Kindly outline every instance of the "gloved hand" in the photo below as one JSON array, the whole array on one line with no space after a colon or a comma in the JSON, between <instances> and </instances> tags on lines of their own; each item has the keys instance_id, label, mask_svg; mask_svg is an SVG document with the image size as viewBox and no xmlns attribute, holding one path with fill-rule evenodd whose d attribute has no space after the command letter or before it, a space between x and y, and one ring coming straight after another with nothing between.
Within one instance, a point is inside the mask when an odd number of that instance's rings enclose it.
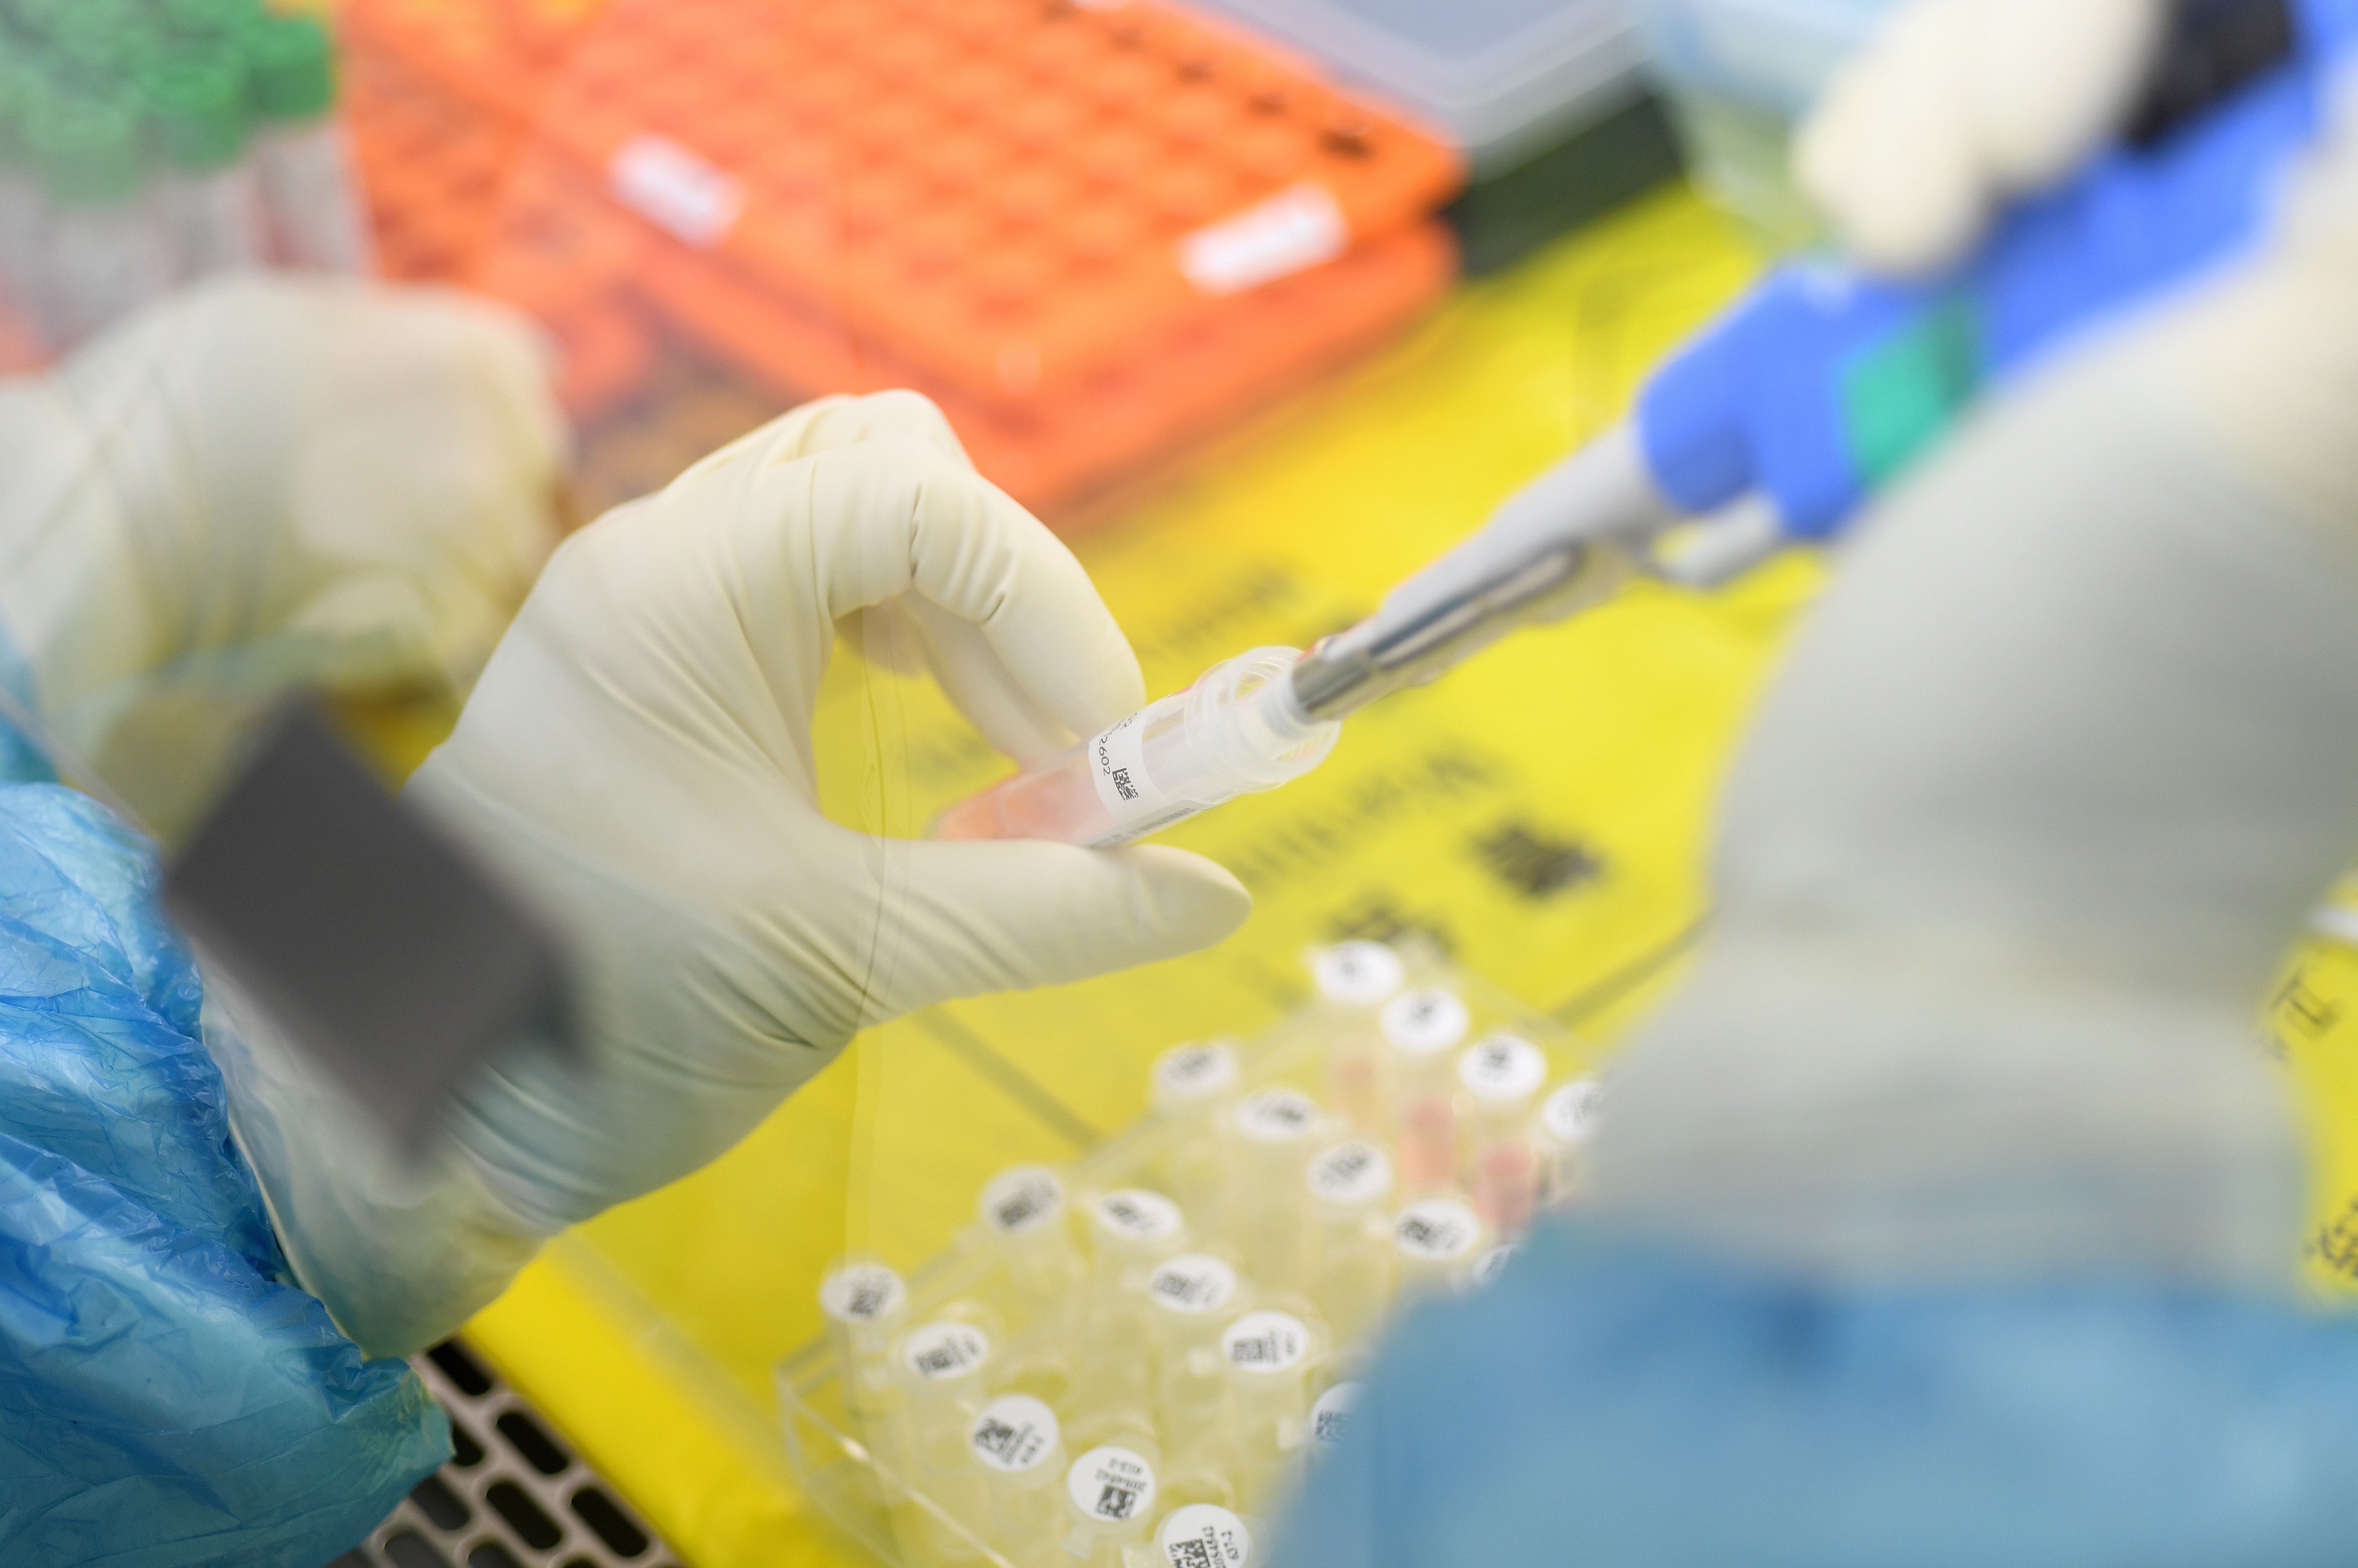
<instances>
[{"instance_id":1,"label":"gloved hand","mask_svg":"<svg viewBox=\"0 0 2358 1568\"><path fill-rule=\"evenodd\" d=\"M0 652L14 644L12 687L51 736L168 832L207 799L201 752L231 752L236 722L295 684L352 687L472 678L557 538L552 506L565 438L533 337L520 317L452 294L289 276L242 276L174 296L87 346L48 375L0 384Z\"/></svg>"},{"instance_id":2,"label":"gloved hand","mask_svg":"<svg viewBox=\"0 0 2358 1568\"><path fill-rule=\"evenodd\" d=\"M1111 722L1143 702L1136 660L1076 560L1044 527L974 473L937 411L912 394L812 404L703 461L659 495L612 512L561 547L487 668L454 734L414 778L410 796L473 843L570 940L578 960L588 1059L579 1067L528 1046L498 1062L465 1096L447 1146L422 1173L351 1155L352 1126L317 1108L335 1092L265 1039L240 1055L239 1122L300 1276L363 1346L382 1353L427 1342L492 1295L541 1237L691 1171L729 1149L864 1026L954 995L1055 983L1185 952L1226 935L1249 910L1242 887L1212 863L1164 847L1098 852L1050 843L885 840L834 824L818 810L810 730L814 699L840 621L882 611L914 625L946 688L987 736L1021 761Z\"/></svg>"},{"instance_id":3,"label":"gloved hand","mask_svg":"<svg viewBox=\"0 0 2358 1568\"><path fill-rule=\"evenodd\" d=\"M1869 269L1903 274L1934 270L1961 257L1999 205L2059 181L2118 129L2142 85L2170 8L2168 0L1920 0L1901 9L1874 43L1834 76L1794 142L1794 174L1803 192L1822 209L1848 254Z\"/></svg>"},{"instance_id":4,"label":"gloved hand","mask_svg":"<svg viewBox=\"0 0 2358 1568\"><path fill-rule=\"evenodd\" d=\"M2288 1286L2304 1197L2299 1144L2281 1082L2255 1044L2255 1011L2309 909L2358 846L2358 132L2345 100L2333 131L2293 184L2265 253L2229 275L2143 313L1996 404L1861 526L1759 715L1724 795L1712 935L1693 979L1616 1067L1613 1114L1595 1146L1596 1202L1615 1217L1846 1280L2155 1270L2274 1290ZM1860 66L1851 102L1930 99L1947 66L1911 46L1904 19L1890 49Z\"/></svg>"}]
</instances>

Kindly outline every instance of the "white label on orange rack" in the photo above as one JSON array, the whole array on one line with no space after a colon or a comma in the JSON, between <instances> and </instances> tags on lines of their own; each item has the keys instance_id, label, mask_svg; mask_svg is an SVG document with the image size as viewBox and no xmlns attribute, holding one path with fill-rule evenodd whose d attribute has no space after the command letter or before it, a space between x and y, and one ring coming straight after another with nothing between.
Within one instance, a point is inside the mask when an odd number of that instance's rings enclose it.
<instances>
[{"instance_id":1,"label":"white label on orange rack","mask_svg":"<svg viewBox=\"0 0 2358 1568\"><path fill-rule=\"evenodd\" d=\"M970 1429L969 1441L979 1461L993 1470L1018 1474L1033 1469L1051 1454L1060 1438L1059 1423L1052 1409L1034 1397L1018 1394L1001 1397L984 1408Z\"/></svg>"},{"instance_id":2,"label":"white label on orange rack","mask_svg":"<svg viewBox=\"0 0 2358 1568\"><path fill-rule=\"evenodd\" d=\"M1186 234L1180 242L1179 261L1182 273L1200 293L1216 297L1240 292L1342 255L1349 243L1348 223L1332 194L1322 185L1305 180L1244 211Z\"/></svg>"},{"instance_id":3,"label":"white label on orange rack","mask_svg":"<svg viewBox=\"0 0 2358 1568\"><path fill-rule=\"evenodd\" d=\"M1230 1510L1214 1504L1197 1503L1180 1508L1166 1518L1157 1532L1157 1543L1169 1568L1242 1568L1251 1557L1252 1538L1245 1522Z\"/></svg>"},{"instance_id":4,"label":"white label on orange rack","mask_svg":"<svg viewBox=\"0 0 2358 1568\"><path fill-rule=\"evenodd\" d=\"M745 194L741 182L680 144L649 132L632 136L614 155L609 165L609 182L615 199L682 241L701 249L711 249L727 237L745 208Z\"/></svg>"},{"instance_id":5,"label":"white label on orange rack","mask_svg":"<svg viewBox=\"0 0 2358 1568\"><path fill-rule=\"evenodd\" d=\"M1339 943L1319 950L1312 959L1313 977L1322 995L1333 1001L1355 1006L1374 1006L1390 998L1404 981L1404 968L1396 954L1383 944L1365 940Z\"/></svg>"}]
</instances>

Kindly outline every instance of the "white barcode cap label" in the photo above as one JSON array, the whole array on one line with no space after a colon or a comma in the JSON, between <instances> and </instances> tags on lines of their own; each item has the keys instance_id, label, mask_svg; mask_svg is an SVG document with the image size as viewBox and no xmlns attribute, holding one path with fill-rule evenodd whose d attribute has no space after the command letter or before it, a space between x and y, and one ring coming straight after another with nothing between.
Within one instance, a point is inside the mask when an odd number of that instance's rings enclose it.
<instances>
[{"instance_id":1,"label":"white barcode cap label","mask_svg":"<svg viewBox=\"0 0 2358 1568\"><path fill-rule=\"evenodd\" d=\"M1603 1093L1602 1082L1593 1076L1580 1077L1563 1085L1549 1096L1541 1107L1541 1122L1550 1136L1564 1145L1585 1143L1595 1132Z\"/></svg>"},{"instance_id":2,"label":"white barcode cap label","mask_svg":"<svg viewBox=\"0 0 2358 1568\"><path fill-rule=\"evenodd\" d=\"M1299 1319L1280 1311L1257 1311L1238 1318L1222 1335L1222 1356L1241 1373L1271 1374L1292 1370L1304 1359L1309 1348L1309 1332Z\"/></svg>"},{"instance_id":3,"label":"white barcode cap label","mask_svg":"<svg viewBox=\"0 0 2358 1568\"><path fill-rule=\"evenodd\" d=\"M849 1263L830 1272L823 1281L818 1296L823 1312L832 1319L850 1325L866 1325L879 1322L896 1311L905 1299L905 1286L897 1272L879 1262Z\"/></svg>"},{"instance_id":4,"label":"white barcode cap label","mask_svg":"<svg viewBox=\"0 0 2358 1568\"><path fill-rule=\"evenodd\" d=\"M1051 1456L1060 1440L1060 1425L1051 1407L1029 1395L1015 1394L1001 1397L985 1407L970 1428L969 1441L979 1461L990 1468L1007 1473L1032 1471Z\"/></svg>"},{"instance_id":5,"label":"white barcode cap label","mask_svg":"<svg viewBox=\"0 0 2358 1568\"><path fill-rule=\"evenodd\" d=\"M1167 1517L1157 1532L1157 1543L1169 1568L1243 1568L1251 1556L1251 1536L1244 1521L1229 1509L1209 1503L1197 1503L1181 1507Z\"/></svg>"},{"instance_id":6,"label":"white barcode cap label","mask_svg":"<svg viewBox=\"0 0 2358 1568\"><path fill-rule=\"evenodd\" d=\"M1348 223L1332 194L1322 185L1303 181L1242 211L1183 236L1178 261L1183 274L1202 294L1217 297L1242 291L1342 255L1349 243Z\"/></svg>"},{"instance_id":7,"label":"white barcode cap label","mask_svg":"<svg viewBox=\"0 0 2358 1568\"><path fill-rule=\"evenodd\" d=\"M1392 996L1404 981L1404 966L1390 947L1373 941L1351 941L1320 949L1312 959L1313 979L1322 995L1332 1001L1357 1006L1375 1006Z\"/></svg>"},{"instance_id":8,"label":"white barcode cap label","mask_svg":"<svg viewBox=\"0 0 2358 1568\"><path fill-rule=\"evenodd\" d=\"M1535 1044L1509 1033L1492 1033L1470 1048L1459 1060L1459 1076L1466 1088L1479 1100L1506 1104L1525 1099L1539 1089L1547 1075L1546 1059Z\"/></svg>"},{"instance_id":9,"label":"white barcode cap label","mask_svg":"<svg viewBox=\"0 0 2358 1568\"><path fill-rule=\"evenodd\" d=\"M1172 1200L1146 1189L1123 1189L1103 1195L1097 1200L1094 1210L1098 1226L1106 1232L1132 1241L1150 1243L1170 1239L1179 1234L1184 1221L1179 1209Z\"/></svg>"},{"instance_id":10,"label":"white barcode cap label","mask_svg":"<svg viewBox=\"0 0 2358 1568\"><path fill-rule=\"evenodd\" d=\"M1383 1151L1365 1141L1352 1141L1336 1146L1320 1154L1307 1168L1305 1179L1310 1191L1317 1197L1333 1205L1353 1206L1374 1203L1389 1194L1394 1182L1391 1162Z\"/></svg>"},{"instance_id":11,"label":"white barcode cap label","mask_svg":"<svg viewBox=\"0 0 2358 1568\"><path fill-rule=\"evenodd\" d=\"M1189 1315L1208 1314L1225 1306L1235 1295L1238 1282L1234 1270L1222 1260L1204 1254L1184 1254L1161 1263L1149 1281L1148 1292L1150 1299L1167 1310Z\"/></svg>"},{"instance_id":12,"label":"white barcode cap label","mask_svg":"<svg viewBox=\"0 0 2358 1568\"><path fill-rule=\"evenodd\" d=\"M1401 994L1385 1005L1380 1015L1380 1026L1385 1038L1397 1049L1412 1054L1426 1055L1454 1048L1463 1040L1470 1022L1465 1004L1454 993L1438 989L1422 989Z\"/></svg>"},{"instance_id":13,"label":"white barcode cap label","mask_svg":"<svg viewBox=\"0 0 2358 1568\"><path fill-rule=\"evenodd\" d=\"M1281 1144L1306 1138L1317 1130L1321 1115L1315 1103L1295 1089L1278 1087L1259 1091L1238 1102L1235 1114L1236 1127L1246 1139L1258 1143Z\"/></svg>"},{"instance_id":14,"label":"white barcode cap label","mask_svg":"<svg viewBox=\"0 0 2358 1568\"><path fill-rule=\"evenodd\" d=\"M923 1325L908 1334L903 1346L903 1362L914 1375L929 1381L958 1379L978 1371L989 1357L990 1346L987 1335L971 1325L953 1320L941 1320Z\"/></svg>"},{"instance_id":15,"label":"white barcode cap label","mask_svg":"<svg viewBox=\"0 0 2358 1568\"><path fill-rule=\"evenodd\" d=\"M724 240L744 211L745 192L741 181L683 146L657 135L643 133L632 137L613 155L609 167L610 186L616 200L688 244L708 250Z\"/></svg>"},{"instance_id":16,"label":"white barcode cap label","mask_svg":"<svg viewBox=\"0 0 2358 1568\"><path fill-rule=\"evenodd\" d=\"M1066 1476L1067 1494L1073 1505L1087 1519L1106 1526L1141 1523L1151 1517L1157 1486L1152 1466L1142 1456L1129 1449L1109 1445L1091 1450L1074 1462Z\"/></svg>"},{"instance_id":17,"label":"white barcode cap label","mask_svg":"<svg viewBox=\"0 0 2358 1568\"><path fill-rule=\"evenodd\" d=\"M1234 1087L1238 1072L1234 1051L1225 1044L1213 1042L1175 1047L1161 1054L1153 1065L1152 1080L1157 1098L1163 1103L1186 1104L1214 1098Z\"/></svg>"},{"instance_id":18,"label":"white barcode cap label","mask_svg":"<svg viewBox=\"0 0 2358 1568\"><path fill-rule=\"evenodd\" d=\"M1487 1286L1499 1275L1520 1249L1514 1243L1505 1243L1494 1247L1483 1255L1471 1271L1471 1280L1477 1286Z\"/></svg>"},{"instance_id":19,"label":"white barcode cap label","mask_svg":"<svg viewBox=\"0 0 2358 1568\"><path fill-rule=\"evenodd\" d=\"M1065 1199L1063 1185L1054 1172L1044 1166L1029 1165L1011 1168L992 1179L983 1190L979 1206L984 1222L1001 1235L1022 1235L1050 1224L1063 1214Z\"/></svg>"},{"instance_id":20,"label":"white barcode cap label","mask_svg":"<svg viewBox=\"0 0 2358 1568\"><path fill-rule=\"evenodd\" d=\"M1470 1255L1480 1238L1479 1219L1466 1205L1454 1199L1435 1198L1414 1203L1401 1212L1394 1224L1395 1244L1402 1253L1421 1260L1446 1262Z\"/></svg>"},{"instance_id":21,"label":"white barcode cap label","mask_svg":"<svg viewBox=\"0 0 2358 1568\"><path fill-rule=\"evenodd\" d=\"M1364 1385L1355 1380L1336 1384L1325 1390L1313 1405L1309 1423L1309 1439L1321 1448L1330 1448L1341 1441L1364 1390Z\"/></svg>"}]
</instances>

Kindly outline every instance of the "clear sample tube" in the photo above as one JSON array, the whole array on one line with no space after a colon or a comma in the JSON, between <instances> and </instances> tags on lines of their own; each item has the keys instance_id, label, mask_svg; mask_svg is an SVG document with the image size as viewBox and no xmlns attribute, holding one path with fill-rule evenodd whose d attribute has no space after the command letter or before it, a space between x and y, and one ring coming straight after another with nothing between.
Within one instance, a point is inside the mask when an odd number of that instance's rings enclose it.
<instances>
[{"instance_id":1,"label":"clear sample tube","mask_svg":"<svg viewBox=\"0 0 2358 1568\"><path fill-rule=\"evenodd\" d=\"M1340 1443L1348 1429L1366 1386L1362 1382L1351 1380L1335 1383L1324 1391L1312 1405L1309 1420L1307 1437L1313 1455L1329 1451Z\"/></svg>"},{"instance_id":2,"label":"clear sample tube","mask_svg":"<svg viewBox=\"0 0 2358 1568\"><path fill-rule=\"evenodd\" d=\"M1395 1218L1392 1229L1400 1295L1456 1290L1466 1284L1470 1271L1487 1242L1480 1219L1472 1208L1455 1198L1438 1197L1421 1200L1405 1206Z\"/></svg>"},{"instance_id":3,"label":"clear sample tube","mask_svg":"<svg viewBox=\"0 0 2358 1568\"><path fill-rule=\"evenodd\" d=\"M1375 1014L1404 984L1404 966L1390 947L1373 941L1349 941L1319 949L1310 961L1314 981L1324 1004L1318 1024L1325 1036L1331 1100L1340 1116L1364 1133L1382 1129L1385 1100L1383 1071L1384 1047Z\"/></svg>"},{"instance_id":4,"label":"clear sample tube","mask_svg":"<svg viewBox=\"0 0 2358 1568\"><path fill-rule=\"evenodd\" d=\"M1072 1463L1065 1478L1066 1520L1063 1552L1074 1568L1123 1568L1124 1548L1144 1541L1153 1514L1157 1485L1153 1461L1134 1448L1109 1444L1092 1449Z\"/></svg>"},{"instance_id":5,"label":"clear sample tube","mask_svg":"<svg viewBox=\"0 0 2358 1568\"><path fill-rule=\"evenodd\" d=\"M1541 1104L1535 1138L1541 1181L1541 1202L1552 1207L1574 1201L1584 1184L1584 1150L1594 1133L1604 1091L1599 1078L1584 1075L1553 1089Z\"/></svg>"},{"instance_id":6,"label":"clear sample tube","mask_svg":"<svg viewBox=\"0 0 2358 1568\"><path fill-rule=\"evenodd\" d=\"M158 147L168 167L157 195L180 277L185 280L228 269L263 265L268 258L269 238L259 178L254 162L246 157L247 129L244 59L224 41L209 49L182 49L150 61L143 72L143 84Z\"/></svg>"},{"instance_id":7,"label":"clear sample tube","mask_svg":"<svg viewBox=\"0 0 2358 1568\"><path fill-rule=\"evenodd\" d=\"M1050 1406L1030 1395L1010 1394L993 1400L978 1414L968 1431L968 1444L980 1478L985 1528L993 1545L1004 1555L1030 1568L1055 1548L1064 1510L1057 1484L1067 1469L1059 1422Z\"/></svg>"},{"instance_id":8,"label":"clear sample tube","mask_svg":"<svg viewBox=\"0 0 2358 1568\"><path fill-rule=\"evenodd\" d=\"M1535 1044L1500 1031L1487 1035L1459 1056L1458 1077L1471 1105L1471 1184L1476 1209L1496 1236L1511 1238L1525 1228L1537 1202L1540 1181L1532 1134L1533 1107L1547 1075L1546 1059Z\"/></svg>"},{"instance_id":9,"label":"clear sample tube","mask_svg":"<svg viewBox=\"0 0 2358 1568\"><path fill-rule=\"evenodd\" d=\"M1101 1194L1089 1207L1096 1256L1088 1311L1081 1330L1081 1368L1075 1399L1086 1430L1151 1431L1153 1372L1147 1282L1157 1264L1184 1249L1187 1232L1182 1211L1169 1198L1146 1189L1130 1188Z\"/></svg>"},{"instance_id":10,"label":"clear sample tube","mask_svg":"<svg viewBox=\"0 0 2358 1568\"><path fill-rule=\"evenodd\" d=\"M323 25L310 16L279 15L254 21L243 36L251 101L266 124L254 143L260 184L278 258L288 265L354 275L375 271L373 246L345 128L334 113L336 92L333 45Z\"/></svg>"},{"instance_id":11,"label":"clear sample tube","mask_svg":"<svg viewBox=\"0 0 2358 1568\"><path fill-rule=\"evenodd\" d=\"M1171 1129L1163 1163L1164 1176L1184 1210L1207 1231L1225 1227L1229 1164L1219 1133L1220 1114L1235 1094L1239 1076L1235 1049L1224 1041L1177 1045L1156 1058L1151 1077L1154 1107Z\"/></svg>"},{"instance_id":12,"label":"clear sample tube","mask_svg":"<svg viewBox=\"0 0 2358 1568\"><path fill-rule=\"evenodd\" d=\"M874 1387L906 1313L906 1289L901 1275L882 1262L869 1258L849 1258L839 1262L824 1277L817 1298L836 1346L838 1364L846 1369L854 1390Z\"/></svg>"},{"instance_id":13,"label":"clear sample tube","mask_svg":"<svg viewBox=\"0 0 2358 1568\"><path fill-rule=\"evenodd\" d=\"M127 95L105 97L50 90L26 120L26 137L42 172L48 209L37 302L39 330L50 348L61 352L168 289L175 276L168 237L146 190L139 104Z\"/></svg>"},{"instance_id":14,"label":"clear sample tube","mask_svg":"<svg viewBox=\"0 0 2358 1568\"><path fill-rule=\"evenodd\" d=\"M1167 1452L1182 1452L1201 1439L1222 1416L1226 1385L1219 1352L1221 1327L1236 1308L1240 1288L1236 1271L1221 1259L1204 1253L1186 1253L1163 1260L1150 1277L1147 1290L1157 1369L1156 1422Z\"/></svg>"},{"instance_id":15,"label":"clear sample tube","mask_svg":"<svg viewBox=\"0 0 2358 1568\"><path fill-rule=\"evenodd\" d=\"M1255 1568L1253 1534L1247 1521L1227 1508L1212 1504L1195 1503L1173 1509L1156 1530L1154 1539L1158 1553L1152 1568Z\"/></svg>"},{"instance_id":16,"label":"clear sample tube","mask_svg":"<svg viewBox=\"0 0 2358 1568\"><path fill-rule=\"evenodd\" d=\"M1010 1292L1020 1306L1026 1324L1036 1324L1066 1309L1083 1271L1068 1223L1068 1211L1064 1185L1053 1169L1029 1163L1010 1168L987 1182L979 1203L981 1222L999 1255Z\"/></svg>"},{"instance_id":17,"label":"clear sample tube","mask_svg":"<svg viewBox=\"0 0 2358 1568\"><path fill-rule=\"evenodd\" d=\"M1451 1068L1455 1051L1464 1039L1471 1021L1463 1001L1453 992L1434 988L1400 993L1382 1008L1379 1023L1389 1050L1394 1128L1404 1190L1414 1194L1454 1186L1457 1173L1456 1087Z\"/></svg>"},{"instance_id":18,"label":"clear sample tube","mask_svg":"<svg viewBox=\"0 0 2358 1568\"><path fill-rule=\"evenodd\" d=\"M935 836L946 839L1040 838L1109 849L1150 835L1237 795L1275 788L1316 766L1331 750L1341 726L1310 719L1294 698L1289 676L1300 652L1274 646L1254 650L1214 666L1184 692L1163 697L1090 739L1039 762L946 811L935 825Z\"/></svg>"},{"instance_id":19,"label":"clear sample tube","mask_svg":"<svg viewBox=\"0 0 2358 1568\"><path fill-rule=\"evenodd\" d=\"M1355 1138L1325 1149L1311 1161L1304 1177L1310 1202L1308 1235L1308 1291L1341 1345L1353 1344L1371 1332L1382 1315L1391 1293L1394 1270L1388 1212L1395 1184L1391 1161L1380 1147Z\"/></svg>"},{"instance_id":20,"label":"clear sample tube","mask_svg":"<svg viewBox=\"0 0 2358 1568\"><path fill-rule=\"evenodd\" d=\"M970 1457L970 1433L985 1401L985 1375L993 1353L990 1337L980 1327L960 1319L944 1318L920 1325L903 1337L893 1368L906 1393L902 1417L906 1430L899 1447L914 1459L913 1480L937 1507L965 1525L979 1525L985 1510L984 1487ZM967 1530L927 1513L920 1531L936 1557L955 1561L976 1556L975 1543Z\"/></svg>"},{"instance_id":21,"label":"clear sample tube","mask_svg":"<svg viewBox=\"0 0 2358 1568\"><path fill-rule=\"evenodd\" d=\"M1314 1352L1312 1326L1294 1315L1272 1309L1248 1313L1228 1325L1220 1339L1229 1383L1229 1442L1237 1462L1240 1496L1254 1503L1269 1496L1285 1464L1304 1441L1308 1380Z\"/></svg>"},{"instance_id":22,"label":"clear sample tube","mask_svg":"<svg viewBox=\"0 0 2358 1568\"><path fill-rule=\"evenodd\" d=\"M1236 1182L1231 1206L1231 1228L1251 1277L1267 1292L1298 1291L1303 1287L1303 1170L1325 1124L1317 1104L1296 1089L1278 1087L1256 1091L1237 1101L1230 1121L1237 1137Z\"/></svg>"}]
</instances>

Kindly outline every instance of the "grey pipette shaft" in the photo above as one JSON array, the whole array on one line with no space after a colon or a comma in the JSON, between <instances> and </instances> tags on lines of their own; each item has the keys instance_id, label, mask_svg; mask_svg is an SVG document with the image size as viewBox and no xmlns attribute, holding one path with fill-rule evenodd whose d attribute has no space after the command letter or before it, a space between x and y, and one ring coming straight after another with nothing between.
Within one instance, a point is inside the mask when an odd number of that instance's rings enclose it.
<instances>
[{"instance_id":1,"label":"grey pipette shaft","mask_svg":"<svg viewBox=\"0 0 2358 1568\"><path fill-rule=\"evenodd\" d=\"M1606 597L1644 566L1643 548L1661 530L1687 519L1654 489L1633 430L1623 425L1593 442L1525 487L1499 507L1482 529L1390 592L1374 615L1312 647L1293 668L1292 684L1295 702L1314 719L1338 719L1392 690L1429 680L1516 628L1560 618Z\"/></svg>"}]
</instances>

